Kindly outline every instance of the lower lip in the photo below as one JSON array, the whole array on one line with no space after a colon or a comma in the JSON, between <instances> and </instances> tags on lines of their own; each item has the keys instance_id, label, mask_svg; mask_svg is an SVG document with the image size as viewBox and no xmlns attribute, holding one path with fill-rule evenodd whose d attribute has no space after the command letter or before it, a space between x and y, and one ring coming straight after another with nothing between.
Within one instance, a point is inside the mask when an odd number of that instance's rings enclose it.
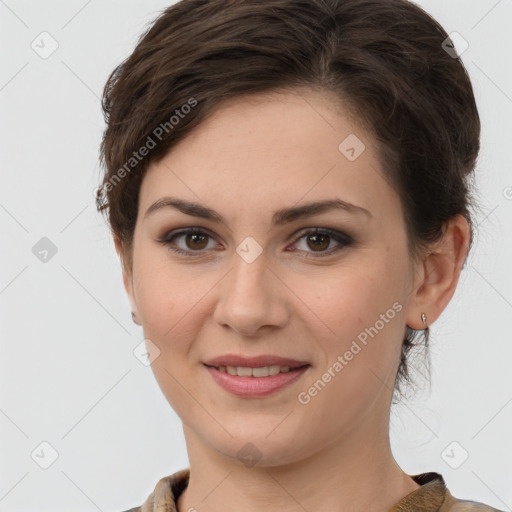
<instances>
[{"instance_id":1,"label":"lower lip","mask_svg":"<svg viewBox=\"0 0 512 512\"><path fill-rule=\"evenodd\" d=\"M280 390L294 382L302 376L307 371L310 366L305 366L295 370L266 377L247 377L235 376L205 365L206 368L215 381L224 389L237 396L246 397L262 397L267 396Z\"/></svg>"}]
</instances>

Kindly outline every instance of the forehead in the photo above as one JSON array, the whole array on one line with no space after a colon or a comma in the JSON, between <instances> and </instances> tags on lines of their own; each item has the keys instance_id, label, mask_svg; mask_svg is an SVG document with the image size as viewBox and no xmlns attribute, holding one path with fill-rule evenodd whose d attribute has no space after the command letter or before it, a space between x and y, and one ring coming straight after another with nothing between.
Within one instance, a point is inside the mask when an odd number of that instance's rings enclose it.
<instances>
[{"instance_id":1,"label":"forehead","mask_svg":"<svg viewBox=\"0 0 512 512\"><path fill-rule=\"evenodd\" d=\"M224 102L206 119L192 131L159 162L150 166L142 184L140 196L140 209L143 213L151 204L166 194L208 204L219 210L224 207L253 212L272 212L285 205L336 197L374 211L399 200L383 176L372 138L344 112L343 106L333 95L309 90L292 91L239 97Z\"/></svg>"}]
</instances>

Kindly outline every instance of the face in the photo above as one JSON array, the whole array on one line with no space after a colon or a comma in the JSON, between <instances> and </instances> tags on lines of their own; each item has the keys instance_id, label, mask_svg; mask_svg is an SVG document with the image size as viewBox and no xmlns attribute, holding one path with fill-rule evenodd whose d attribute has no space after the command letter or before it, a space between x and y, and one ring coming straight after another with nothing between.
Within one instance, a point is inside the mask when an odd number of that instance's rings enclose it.
<instances>
[{"instance_id":1,"label":"face","mask_svg":"<svg viewBox=\"0 0 512 512\"><path fill-rule=\"evenodd\" d=\"M387 435L389 407L400 354L411 290L406 234L400 198L384 178L371 137L351 122L332 96L304 90L238 98L225 103L159 162L150 167L140 189L139 210L133 241L133 267L125 276L125 285L145 335L160 352L151 365L163 393L184 423L185 432L209 449L233 458L250 442L261 458L259 464L273 465L298 461L362 432L377 437ZM240 390L250 378L282 383L284 377L229 377L205 365L213 359L229 354L246 357L274 355L308 364L284 386L272 392L245 394ZM331 207L302 209L302 206L331 201ZM229 390L218 383L225 380L240 382ZM196 203L204 209L201 213L185 203ZM182 201L181 206L171 205L169 199Z\"/></svg>"}]
</instances>

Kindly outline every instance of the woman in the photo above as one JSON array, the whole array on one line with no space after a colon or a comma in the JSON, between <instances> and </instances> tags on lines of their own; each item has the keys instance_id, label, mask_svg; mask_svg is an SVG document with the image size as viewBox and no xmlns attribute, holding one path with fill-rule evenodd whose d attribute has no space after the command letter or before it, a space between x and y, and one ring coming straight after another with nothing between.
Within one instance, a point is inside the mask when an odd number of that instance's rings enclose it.
<instances>
[{"instance_id":1,"label":"woman","mask_svg":"<svg viewBox=\"0 0 512 512\"><path fill-rule=\"evenodd\" d=\"M148 357L161 390L183 422L190 467L161 479L145 502L131 511L309 510L427 511L496 510L485 505L452 497L440 473L406 474L394 460L388 439L391 401L409 381L408 361L419 334L428 344L428 329L452 298L472 241L470 180L479 150L480 123L470 80L445 30L423 10L405 0L269 0L262 2L215 0L183 0L165 10L140 40L132 55L114 70L105 87L103 103L107 125L100 150L105 172L97 207L108 214L134 321L143 327Z\"/></svg>"}]
</instances>

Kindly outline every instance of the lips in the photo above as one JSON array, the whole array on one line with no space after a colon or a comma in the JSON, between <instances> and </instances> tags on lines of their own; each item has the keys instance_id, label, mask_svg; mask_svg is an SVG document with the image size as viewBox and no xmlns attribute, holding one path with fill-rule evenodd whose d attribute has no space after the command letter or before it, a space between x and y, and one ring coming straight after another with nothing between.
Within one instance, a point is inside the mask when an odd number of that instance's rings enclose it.
<instances>
[{"instance_id":1,"label":"lips","mask_svg":"<svg viewBox=\"0 0 512 512\"><path fill-rule=\"evenodd\" d=\"M207 366L218 368L222 366L242 367L255 368L275 366L288 367L291 369L298 368L310 364L309 362L282 357L274 355L246 356L242 356L234 354L229 354L209 359L203 363Z\"/></svg>"},{"instance_id":2,"label":"lips","mask_svg":"<svg viewBox=\"0 0 512 512\"><path fill-rule=\"evenodd\" d=\"M214 367L205 366L206 370L215 382L224 390L237 397L247 399L267 397L281 391L297 382L310 369L311 365L305 365L299 368L276 374L269 376L249 376L233 375L224 372ZM279 366L272 366L270 367L279 369Z\"/></svg>"}]
</instances>

